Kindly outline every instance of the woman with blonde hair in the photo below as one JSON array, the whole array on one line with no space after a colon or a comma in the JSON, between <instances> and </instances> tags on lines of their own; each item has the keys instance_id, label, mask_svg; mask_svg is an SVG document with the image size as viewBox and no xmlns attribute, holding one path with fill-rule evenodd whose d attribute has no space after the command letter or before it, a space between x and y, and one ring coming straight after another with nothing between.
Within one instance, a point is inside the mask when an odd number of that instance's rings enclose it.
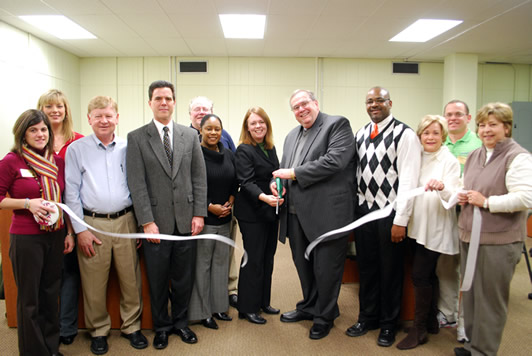
<instances>
[{"instance_id":1,"label":"woman with blonde hair","mask_svg":"<svg viewBox=\"0 0 532 356\"><path fill-rule=\"evenodd\" d=\"M67 147L76 140L84 136L73 131L73 123L70 105L64 93L56 89L51 89L40 96L37 104L37 108L45 113L50 123L53 134L53 141L52 143L53 151L65 160ZM63 257L62 278L60 300L60 342L64 344L71 344L78 332L78 297L80 285L80 278L78 262L76 253L69 253ZM66 217L66 223L69 227L69 231L74 231L70 226L70 219Z\"/></svg>"},{"instance_id":2,"label":"woman with blonde hair","mask_svg":"<svg viewBox=\"0 0 532 356\"><path fill-rule=\"evenodd\" d=\"M244 318L254 324L263 324L267 321L259 314L261 310L267 314L277 314L281 311L270 306L272 275L277 242L278 219L275 213L277 203L282 204L283 200L272 195L269 186L273 171L279 169L279 162L273 142L271 121L262 107L252 107L247 112L244 118L240 138L240 143L236 151L235 162L237 181L240 188L235 200L235 215L241 230L244 247L248 254L248 261L246 266L240 268L238 288L239 292L238 303L239 318Z\"/></svg>"},{"instance_id":3,"label":"woman with blonde hair","mask_svg":"<svg viewBox=\"0 0 532 356\"><path fill-rule=\"evenodd\" d=\"M54 152L64 158L69 144L78 139L84 136L74 131L70 105L64 93L56 89L52 89L41 95L38 101L37 108L45 113L49 120L54 134L54 139L53 146Z\"/></svg>"},{"instance_id":4,"label":"woman with blonde hair","mask_svg":"<svg viewBox=\"0 0 532 356\"><path fill-rule=\"evenodd\" d=\"M410 349L427 342L427 333L439 333L439 324L437 318L437 305L439 292L436 266L440 254L447 254L452 255L458 253L458 233L455 209L445 209L440 201L440 197L447 201L459 187L460 169L459 162L443 143L447 136L447 122L443 117L435 115L426 115L419 124L417 134L423 147L420 173L418 186L424 186L427 192L415 198L412 214L408 228L408 236L416 241L412 274L415 296L415 309L414 324L404 339L396 345L398 349Z\"/></svg>"}]
</instances>

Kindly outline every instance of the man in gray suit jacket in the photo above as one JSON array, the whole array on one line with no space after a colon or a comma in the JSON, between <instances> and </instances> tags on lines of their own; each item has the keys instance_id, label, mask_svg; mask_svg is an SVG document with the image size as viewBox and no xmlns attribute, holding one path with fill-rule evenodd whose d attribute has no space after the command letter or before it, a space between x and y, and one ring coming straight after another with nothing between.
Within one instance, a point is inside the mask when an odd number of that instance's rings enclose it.
<instances>
[{"instance_id":1,"label":"man in gray suit jacket","mask_svg":"<svg viewBox=\"0 0 532 356\"><path fill-rule=\"evenodd\" d=\"M304 252L310 243L325 232L342 227L351 222L354 214L354 203L352 197L354 193L354 137L348 120L344 117L328 115L319 111L318 102L312 92L305 90L295 90L290 99L290 106L300 125L291 131L285 139L281 169L273 172L273 176L285 179L286 201L281 210L280 241L285 243L285 236L289 238L293 258L301 283L304 299L296 304L296 310L281 314L281 322L296 322L302 320L314 320L308 336L312 339L320 339L327 336L339 312L337 301L340 289L347 246L348 234L342 234L322 243L315 247L307 261L304 256ZM273 194L277 195L274 182L271 186Z\"/></svg>"},{"instance_id":2,"label":"man in gray suit jacket","mask_svg":"<svg viewBox=\"0 0 532 356\"><path fill-rule=\"evenodd\" d=\"M183 235L197 235L202 231L207 210L206 195L207 191L205 166L202 151L196 134L193 130L172 121L172 115L175 104L175 92L172 84L165 81L156 81L149 86L149 104L153 112L154 120L146 125L128 134L127 163L128 183L138 223L142 226L145 233ZM196 240L173 241L154 239L147 239L143 246L150 291L152 318L156 334L153 343L155 349L164 349L168 343L168 335L173 332L181 336L183 341L189 343L197 343L197 337L188 327L187 311L193 285L196 254ZM168 313L168 301L169 297L171 302L171 317Z\"/></svg>"}]
</instances>

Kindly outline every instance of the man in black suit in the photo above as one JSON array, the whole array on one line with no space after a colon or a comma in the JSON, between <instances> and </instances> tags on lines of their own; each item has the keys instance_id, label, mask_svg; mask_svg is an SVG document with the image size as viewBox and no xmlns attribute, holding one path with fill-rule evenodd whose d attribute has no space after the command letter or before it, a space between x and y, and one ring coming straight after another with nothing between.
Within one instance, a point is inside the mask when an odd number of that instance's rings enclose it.
<instances>
[{"instance_id":1,"label":"man in black suit","mask_svg":"<svg viewBox=\"0 0 532 356\"><path fill-rule=\"evenodd\" d=\"M310 90L295 90L290 99L290 106L300 126L292 130L285 139L281 169L273 172L273 176L285 179L286 201L280 215L281 223L279 238L284 244L285 236L289 238L293 258L301 283L303 294L303 300L296 304L296 310L281 314L281 322L296 322L302 320L314 320L308 336L312 339L320 339L327 336L334 323L334 319L339 316L337 301L340 289L347 246L348 234L342 234L323 242L315 247L307 261L304 256L307 246L323 233L345 226L352 221L354 210L354 178L353 158L354 154L354 138L349 122L345 117L328 115L319 111L318 101ZM277 194L274 182L270 186L273 193Z\"/></svg>"},{"instance_id":2,"label":"man in black suit","mask_svg":"<svg viewBox=\"0 0 532 356\"><path fill-rule=\"evenodd\" d=\"M127 163L128 183L138 223L143 227L145 233L181 235L197 235L202 231L207 210L206 195L207 191L205 166L202 151L195 131L172 121L172 115L175 104L175 94L173 84L165 81L156 81L149 86L149 104L154 116L153 121L128 134ZM196 240L173 241L154 239L148 239L143 245L150 291L152 318L156 334L153 343L155 349L162 349L167 346L169 332L175 332L187 343L197 343L197 337L188 327L187 312L194 280L196 253ZM168 313L169 297L171 302L171 317Z\"/></svg>"}]
</instances>

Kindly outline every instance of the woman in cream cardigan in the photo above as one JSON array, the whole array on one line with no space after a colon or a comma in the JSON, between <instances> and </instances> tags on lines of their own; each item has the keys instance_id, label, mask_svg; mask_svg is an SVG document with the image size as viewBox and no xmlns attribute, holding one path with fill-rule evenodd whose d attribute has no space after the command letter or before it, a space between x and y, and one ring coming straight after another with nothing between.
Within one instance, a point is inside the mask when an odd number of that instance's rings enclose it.
<instances>
[{"instance_id":1,"label":"woman in cream cardigan","mask_svg":"<svg viewBox=\"0 0 532 356\"><path fill-rule=\"evenodd\" d=\"M414 324L405 338L396 345L398 349L410 349L427 342L427 333L439 333L439 324L436 317L439 290L436 269L439 254L457 254L459 250L456 214L454 209L445 210L439 198L446 200L459 188L460 166L457 160L443 144L447 136L447 123L443 117L434 115L427 115L422 120L417 129L417 134L423 147L421 168L418 186L424 186L428 192L415 198L413 211L408 228L408 236L416 241L414 261L412 271L412 276L415 294L415 311Z\"/></svg>"}]
</instances>

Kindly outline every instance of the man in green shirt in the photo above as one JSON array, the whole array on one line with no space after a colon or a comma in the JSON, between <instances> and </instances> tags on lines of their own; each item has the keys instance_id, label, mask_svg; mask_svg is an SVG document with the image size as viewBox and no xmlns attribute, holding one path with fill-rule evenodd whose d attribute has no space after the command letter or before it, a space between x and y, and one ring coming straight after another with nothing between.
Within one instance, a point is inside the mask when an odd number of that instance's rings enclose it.
<instances>
[{"instance_id":1,"label":"man in green shirt","mask_svg":"<svg viewBox=\"0 0 532 356\"><path fill-rule=\"evenodd\" d=\"M444 115L448 124L448 136L445 142L445 144L453 154L459 161L462 173L468 154L482 145L481 141L475 133L468 129L468 125L471 119L468 106L465 102L458 100L452 100L444 107Z\"/></svg>"},{"instance_id":2,"label":"man in green shirt","mask_svg":"<svg viewBox=\"0 0 532 356\"><path fill-rule=\"evenodd\" d=\"M438 319L441 327L457 327L457 337L458 341L463 342L467 340L464 327L463 318L463 312L459 310L460 257L460 255L446 255L442 254L439 259L436 271L440 284L440 293L438 303ZM448 135L445 144L451 152L458 160L461 166L461 175L467 158L468 154L482 145L481 141L473 131L469 130L468 125L471 119L468 106L465 102L458 100L452 100L444 106L444 115L448 124Z\"/></svg>"}]
</instances>

